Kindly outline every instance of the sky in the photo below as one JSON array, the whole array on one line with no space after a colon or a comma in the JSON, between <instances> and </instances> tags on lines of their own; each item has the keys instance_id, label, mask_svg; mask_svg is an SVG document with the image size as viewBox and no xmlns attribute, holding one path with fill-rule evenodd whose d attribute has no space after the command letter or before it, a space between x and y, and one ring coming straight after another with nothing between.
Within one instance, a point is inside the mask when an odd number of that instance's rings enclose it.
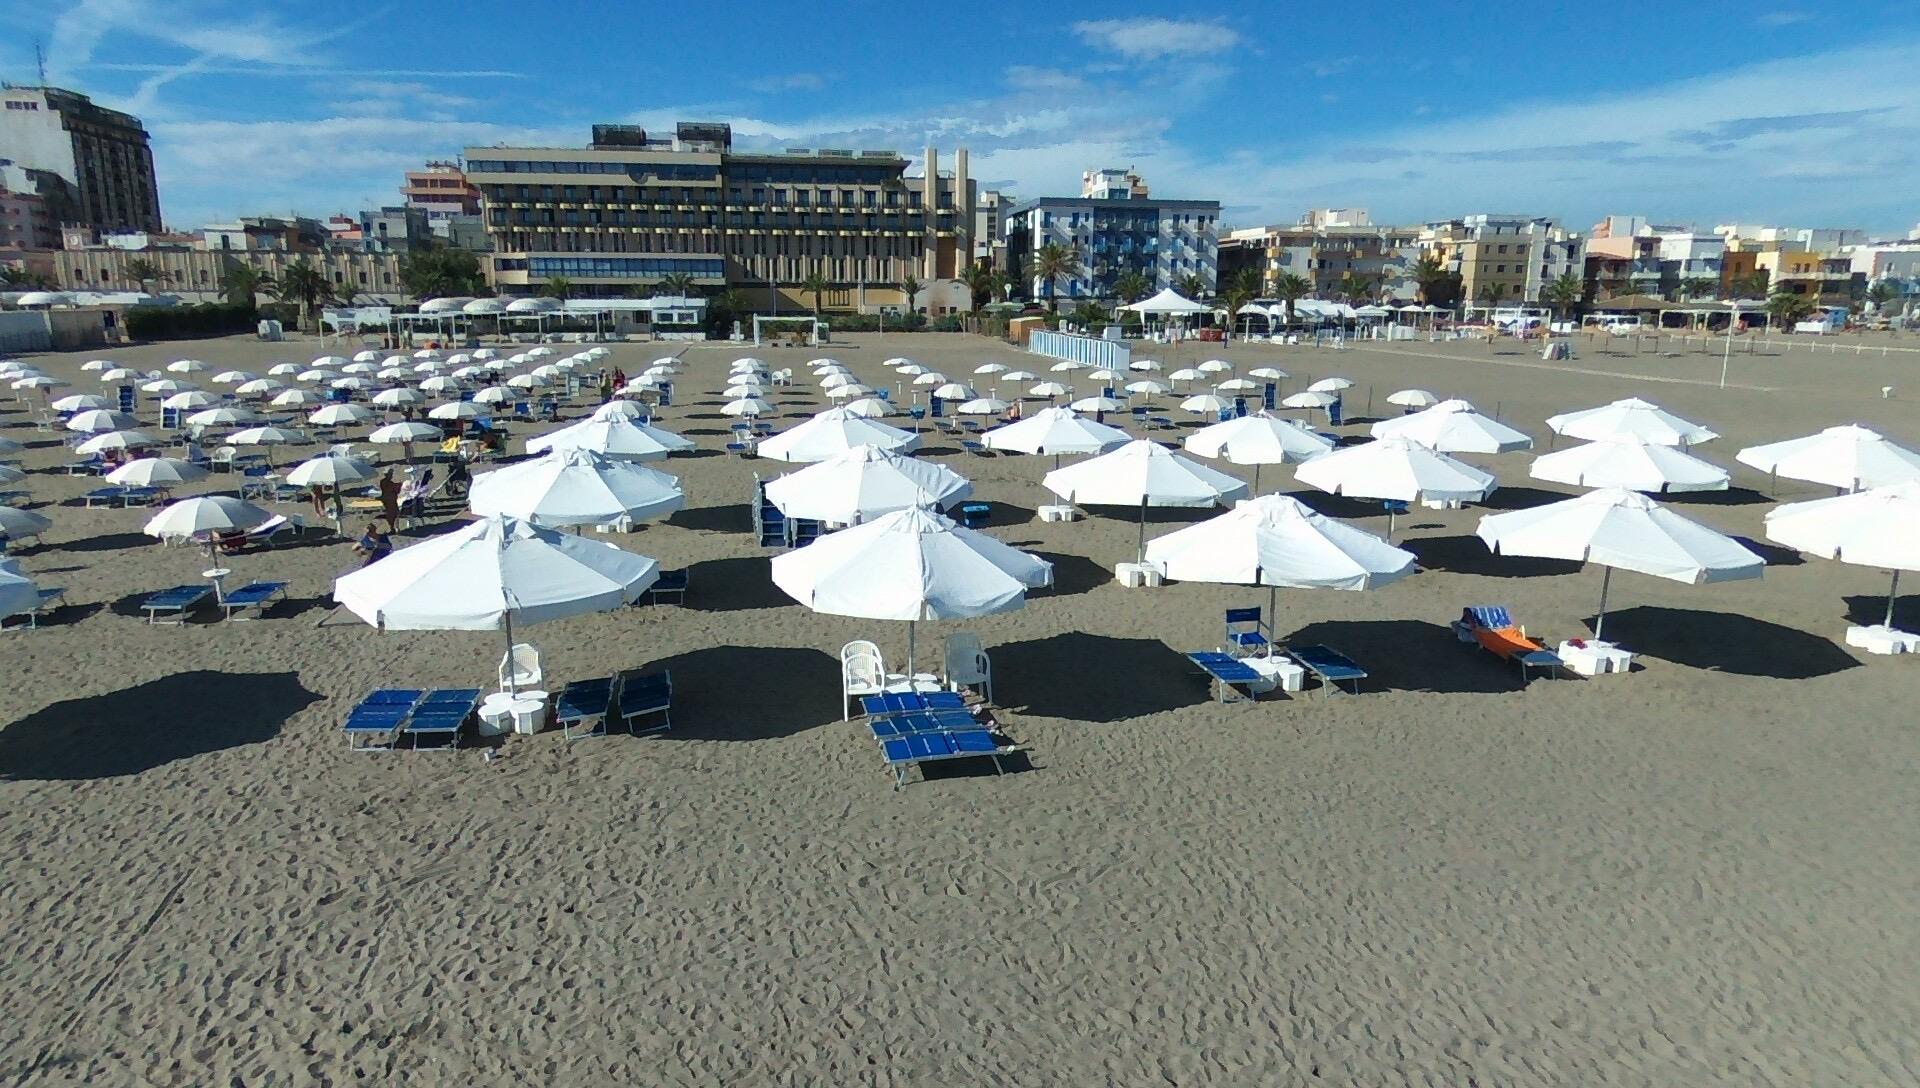
<instances>
[{"instance_id":1,"label":"sky","mask_svg":"<svg viewBox=\"0 0 1920 1088\"><path fill-rule=\"evenodd\" d=\"M731 121L737 146L919 149L968 147L976 179L1022 197L1076 193L1083 169L1132 166L1160 197L1220 200L1228 227L1292 222L1308 207L1365 207L1377 222L1411 223L1481 212L1550 215L1581 231L1605 214L1645 215L1656 222L1849 227L1900 237L1920 219L1920 4L1882 0L1622 0L1493 5L1452 0L1364 5L1297 3L1027 5L695 0L671 4L582 2L230 3L225 0L0 0L0 79L35 83L34 42L45 48L48 80L142 117L152 135L165 220L184 229L245 214L329 214L396 202L403 171L487 143L584 146L593 122Z\"/></svg>"}]
</instances>

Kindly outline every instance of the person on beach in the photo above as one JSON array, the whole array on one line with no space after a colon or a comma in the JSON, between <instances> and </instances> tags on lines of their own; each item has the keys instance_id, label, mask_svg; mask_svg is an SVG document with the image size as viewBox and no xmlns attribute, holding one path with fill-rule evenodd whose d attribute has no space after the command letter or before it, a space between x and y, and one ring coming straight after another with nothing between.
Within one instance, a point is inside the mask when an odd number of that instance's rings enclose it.
<instances>
[{"instance_id":1,"label":"person on beach","mask_svg":"<svg viewBox=\"0 0 1920 1088\"><path fill-rule=\"evenodd\" d=\"M389 468L383 474L378 485L379 497L384 515L388 521L390 529L398 531L399 501L402 485L395 477L393 468Z\"/></svg>"},{"instance_id":2,"label":"person on beach","mask_svg":"<svg viewBox=\"0 0 1920 1088\"><path fill-rule=\"evenodd\" d=\"M369 522L362 536L355 546L354 551L356 555L364 556L363 567L371 564L391 553L392 545L389 535L380 529L377 518Z\"/></svg>"},{"instance_id":3,"label":"person on beach","mask_svg":"<svg viewBox=\"0 0 1920 1088\"><path fill-rule=\"evenodd\" d=\"M309 495L311 505L317 517L326 517L325 503L329 490L326 485L316 484L311 489Z\"/></svg>"}]
</instances>

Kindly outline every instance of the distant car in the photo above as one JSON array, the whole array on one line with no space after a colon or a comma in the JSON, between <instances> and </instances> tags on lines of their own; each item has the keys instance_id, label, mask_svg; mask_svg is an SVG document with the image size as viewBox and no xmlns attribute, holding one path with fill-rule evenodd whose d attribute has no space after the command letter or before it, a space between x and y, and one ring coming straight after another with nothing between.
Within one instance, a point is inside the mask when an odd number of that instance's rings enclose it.
<instances>
[{"instance_id":1,"label":"distant car","mask_svg":"<svg viewBox=\"0 0 1920 1088\"><path fill-rule=\"evenodd\" d=\"M1640 331L1642 324L1638 317L1612 317L1602 321L1599 326L1602 330L1612 334L1634 333Z\"/></svg>"}]
</instances>

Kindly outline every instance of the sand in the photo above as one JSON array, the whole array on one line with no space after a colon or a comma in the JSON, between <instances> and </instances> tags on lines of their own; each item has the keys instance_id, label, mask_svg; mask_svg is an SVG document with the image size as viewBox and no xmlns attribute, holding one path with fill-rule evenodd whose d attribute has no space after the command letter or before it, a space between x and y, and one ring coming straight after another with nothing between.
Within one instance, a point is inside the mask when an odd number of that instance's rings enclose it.
<instances>
[{"instance_id":1,"label":"sand","mask_svg":"<svg viewBox=\"0 0 1920 1088\"><path fill-rule=\"evenodd\" d=\"M1914 715L1920 660L1866 657L1839 644L1848 619L1877 619L1885 574L1772 550L1764 580L1696 588L1627 574L1615 579L1607 633L1643 655L1632 676L1533 682L1454 640L1445 625L1465 603L1502 602L1549 639L1586 634L1600 575L1561 564L1491 559L1470 534L1482 511L1418 512L1399 523L1424 572L1376 593L1281 593L1279 631L1339 647L1374 669L1367 692L1218 706L1174 651L1217 646L1221 608L1266 594L1211 585L1122 590L1107 573L1135 544L1128 514L1060 526L1031 520L1045 461L932 451L998 505L990 532L1055 560L1060 585L1015 613L968 624L990 647L1005 728L1031 752L1019 773L952 773L893 792L862 727L840 722L835 652L855 636L905 655L900 626L816 616L782 597L747 531L750 479L784 467L728 457L710 391L741 348L687 349L695 400L665 414L707 452L663 464L684 478L690 509L620 542L693 574L687 606L648 606L530 629L556 680L664 663L677 681L673 732L567 744L554 735L512 738L489 763L479 753L351 755L338 726L354 699L382 683L483 685L501 653L497 634L381 633L329 611L330 580L353 560L337 540L236 558L238 577L291 579L295 601L258 622L148 627L127 612L140 593L198 577L200 557L139 536L145 512L71 507L87 480L36 471L31 487L56 526L24 567L75 602L47 628L3 637L10 679L0 698L0 1081L118 1085L470 1084L1893 1085L1920 1079ZM1877 339L1871 353L1738 355L1721 391L1718 354L1609 354L1585 340L1572 364L1546 365L1514 346L1400 344L1372 351L1234 346L1233 361L1356 379L1350 411L1410 385L1463 396L1544 440L1546 414L1640 393L1724 434L1699 452L1729 467L1736 449L1856 419L1920 442L1920 355ZM965 335L857 337L824 351L759 350L778 367L829 353L876 379L882 358L906 353L959 378L987 360L1045 363ZM187 356L254 369L322 354L320 345L232 339L105 352L143 366ZM1767 481L1738 466L1731 495L1670 501L1722 530L1758 538ZM1502 476L1497 508L1552 499L1518 455L1476 459ZM1381 531L1375 511L1308 492L1305 501ZM85 389L81 354L34 359ZM630 372L669 348L628 344L612 357ZM0 434L40 439L10 405ZM1287 470L1267 470L1263 486L1298 491ZM57 465L61 450L34 448L29 468ZM1782 499L1818 497L1820 487L1782 484ZM923 649L958 625L922 625ZM1188 344L1183 365L1220 352Z\"/></svg>"}]
</instances>

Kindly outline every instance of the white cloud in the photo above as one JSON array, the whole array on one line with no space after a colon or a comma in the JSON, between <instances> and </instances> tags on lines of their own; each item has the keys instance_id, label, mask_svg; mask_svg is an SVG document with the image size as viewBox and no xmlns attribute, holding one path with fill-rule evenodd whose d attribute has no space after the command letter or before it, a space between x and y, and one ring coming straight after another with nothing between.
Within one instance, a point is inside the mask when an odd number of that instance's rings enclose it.
<instances>
[{"instance_id":1,"label":"white cloud","mask_svg":"<svg viewBox=\"0 0 1920 1088\"><path fill-rule=\"evenodd\" d=\"M1206 21L1183 21L1160 18L1131 18L1125 19L1087 20L1073 23L1073 31L1088 45L1118 53L1134 59L1147 59L1224 50L1238 44L1241 39L1236 32L1219 23Z\"/></svg>"},{"instance_id":2,"label":"white cloud","mask_svg":"<svg viewBox=\"0 0 1920 1088\"><path fill-rule=\"evenodd\" d=\"M1810 21L1813 17L1810 12L1791 10L1781 10L1762 14L1755 21L1763 27L1776 28L1789 26Z\"/></svg>"},{"instance_id":3,"label":"white cloud","mask_svg":"<svg viewBox=\"0 0 1920 1088\"><path fill-rule=\"evenodd\" d=\"M751 85L754 89L766 93L802 91L818 91L824 89L830 81L830 76L817 72L798 72L790 74L766 77L754 81Z\"/></svg>"},{"instance_id":4,"label":"white cloud","mask_svg":"<svg viewBox=\"0 0 1920 1088\"><path fill-rule=\"evenodd\" d=\"M1016 65L1006 68L1003 74L1008 86L1022 91L1061 91L1078 90L1085 86L1085 81L1073 74L1056 69L1024 65Z\"/></svg>"}]
</instances>

